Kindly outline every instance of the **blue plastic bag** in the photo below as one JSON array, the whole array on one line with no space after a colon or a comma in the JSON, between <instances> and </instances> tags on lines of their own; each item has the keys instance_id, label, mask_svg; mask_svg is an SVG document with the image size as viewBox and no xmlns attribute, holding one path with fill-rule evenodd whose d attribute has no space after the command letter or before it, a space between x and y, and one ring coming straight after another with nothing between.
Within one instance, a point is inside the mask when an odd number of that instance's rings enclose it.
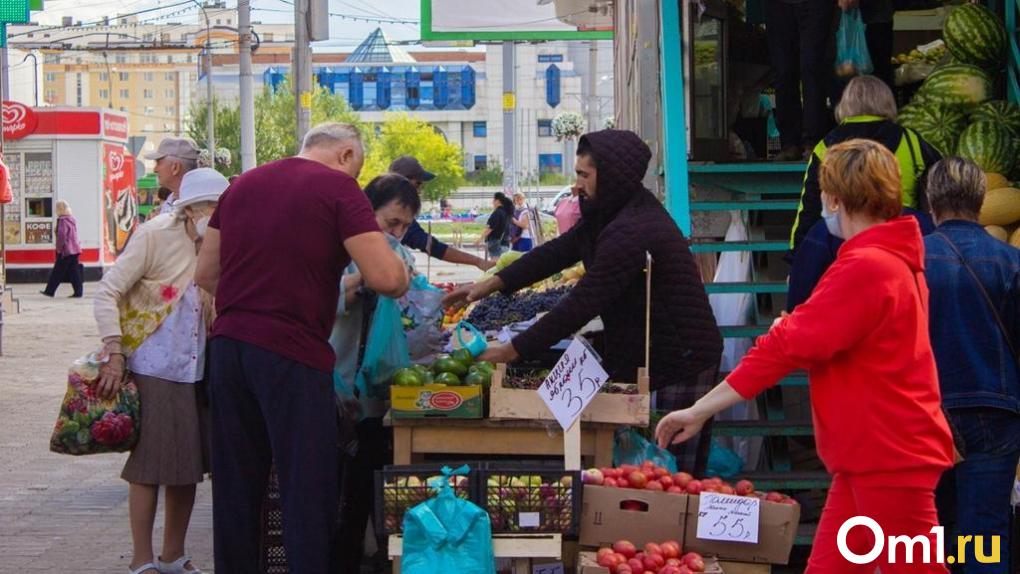
<instances>
[{"instance_id":1,"label":"blue plastic bag","mask_svg":"<svg viewBox=\"0 0 1020 574\"><path fill-rule=\"evenodd\" d=\"M737 476L743 470L744 462L736 452L721 445L713 439L710 446L709 455L707 465L707 476L718 476L727 479Z\"/></svg>"},{"instance_id":2,"label":"blue plastic bag","mask_svg":"<svg viewBox=\"0 0 1020 574\"><path fill-rule=\"evenodd\" d=\"M366 342L362 364L357 374L355 385L361 397L380 398L388 397L390 380L396 371L411 365L407 342L402 324L400 308L396 300L379 296Z\"/></svg>"},{"instance_id":3,"label":"blue plastic bag","mask_svg":"<svg viewBox=\"0 0 1020 574\"><path fill-rule=\"evenodd\" d=\"M837 56L835 66L837 76L846 78L858 75L867 75L873 71L873 64L867 47L866 34L866 27L858 7L842 12L837 37Z\"/></svg>"},{"instance_id":4,"label":"blue plastic bag","mask_svg":"<svg viewBox=\"0 0 1020 574\"><path fill-rule=\"evenodd\" d=\"M457 497L450 486L450 476L467 474L469 467L463 466L455 470L445 466L442 470L443 476L429 485L438 489L438 494L433 498L414 507L405 513L403 524L403 544L401 570L404 574L468 573L475 574L495 574L495 564L489 515L475 504Z\"/></svg>"},{"instance_id":5,"label":"blue plastic bag","mask_svg":"<svg viewBox=\"0 0 1020 574\"><path fill-rule=\"evenodd\" d=\"M675 457L669 452L650 442L631 427L616 431L613 455L613 464L615 468L625 464L639 466L646 461L650 461L659 466L666 468L671 473L676 473L678 469Z\"/></svg>"}]
</instances>

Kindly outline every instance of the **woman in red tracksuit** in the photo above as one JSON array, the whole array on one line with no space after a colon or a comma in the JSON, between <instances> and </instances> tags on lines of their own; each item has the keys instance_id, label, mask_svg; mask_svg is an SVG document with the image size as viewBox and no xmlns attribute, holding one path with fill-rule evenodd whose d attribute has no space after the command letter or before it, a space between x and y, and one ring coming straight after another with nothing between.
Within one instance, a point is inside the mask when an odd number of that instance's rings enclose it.
<instances>
[{"instance_id":1,"label":"woman in red tracksuit","mask_svg":"<svg viewBox=\"0 0 1020 574\"><path fill-rule=\"evenodd\" d=\"M941 474L953 464L953 439L941 408L936 368L928 336L927 290L923 266L923 242L916 219L900 216L900 175L895 157L883 145L867 140L851 140L831 148L821 169L823 215L830 232L846 240L836 258L807 301L777 321L727 378L690 408L671 413L660 422L656 435L661 446L684 441L693 436L712 415L743 400L750 399L796 369L808 370L817 449L833 480L814 542L806 574L872 573L878 565L883 574L947 572L942 564L923 564L919 543L913 565L907 563L903 544L898 545L895 562L889 560L888 536L929 537L934 561L935 536L929 532L938 523L933 492ZM885 548L869 565L852 565L838 550L837 535L842 523L855 516L868 516L883 528ZM856 527L850 531L846 545L858 555L866 555L877 542L868 528Z\"/></svg>"}]
</instances>

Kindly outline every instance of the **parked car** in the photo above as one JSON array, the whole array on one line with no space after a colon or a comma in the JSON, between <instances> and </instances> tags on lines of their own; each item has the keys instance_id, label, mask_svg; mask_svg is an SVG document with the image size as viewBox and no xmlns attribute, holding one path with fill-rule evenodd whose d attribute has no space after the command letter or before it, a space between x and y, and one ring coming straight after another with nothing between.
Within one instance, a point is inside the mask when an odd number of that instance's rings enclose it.
<instances>
[{"instance_id":1,"label":"parked car","mask_svg":"<svg viewBox=\"0 0 1020 574\"><path fill-rule=\"evenodd\" d=\"M551 216L555 216L555 211L560 201L570 197L572 186L566 186L552 198L548 199L542 203L541 210L544 213Z\"/></svg>"}]
</instances>

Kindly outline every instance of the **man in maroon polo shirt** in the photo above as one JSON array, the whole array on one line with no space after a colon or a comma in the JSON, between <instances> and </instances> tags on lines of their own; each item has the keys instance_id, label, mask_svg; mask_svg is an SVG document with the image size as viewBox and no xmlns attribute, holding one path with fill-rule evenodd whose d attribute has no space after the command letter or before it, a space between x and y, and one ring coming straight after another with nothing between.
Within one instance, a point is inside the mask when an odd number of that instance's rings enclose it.
<instances>
[{"instance_id":1,"label":"man in maroon polo shirt","mask_svg":"<svg viewBox=\"0 0 1020 574\"><path fill-rule=\"evenodd\" d=\"M331 373L335 359L328 341L335 315L342 270L354 259L368 287L385 296L398 297L408 289L408 271L378 228L370 203L355 181L365 160L359 132L350 125L331 123L315 127L306 135L300 155L247 171L224 193L207 229L196 272L196 283L216 296L217 317L213 329L209 361L212 408L212 469L217 482L214 491L215 570L225 572L259 572L260 511L271 463L276 465L283 503L284 542L290 571L295 574L324 574L328 569L330 546L338 506L337 413Z\"/></svg>"}]
</instances>

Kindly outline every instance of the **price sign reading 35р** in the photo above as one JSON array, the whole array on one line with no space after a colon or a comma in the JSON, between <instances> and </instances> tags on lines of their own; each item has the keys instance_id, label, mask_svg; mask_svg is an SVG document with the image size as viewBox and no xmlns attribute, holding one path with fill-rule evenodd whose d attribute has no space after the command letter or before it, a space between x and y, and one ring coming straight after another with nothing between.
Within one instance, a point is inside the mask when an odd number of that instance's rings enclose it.
<instances>
[{"instance_id":1,"label":"price sign reading 35\u0440","mask_svg":"<svg viewBox=\"0 0 1020 574\"><path fill-rule=\"evenodd\" d=\"M753 497L745 497L701 492L699 500L699 512L696 538L729 542L758 543L761 499Z\"/></svg>"},{"instance_id":2,"label":"price sign reading 35\u0440","mask_svg":"<svg viewBox=\"0 0 1020 574\"><path fill-rule=\"evenodd\" d=\"M598 393L609 378L600 363L600 358L585 340L576 336L543 383L538 392L564 430L569 428Z\"/></svg>"}]
</instances>

